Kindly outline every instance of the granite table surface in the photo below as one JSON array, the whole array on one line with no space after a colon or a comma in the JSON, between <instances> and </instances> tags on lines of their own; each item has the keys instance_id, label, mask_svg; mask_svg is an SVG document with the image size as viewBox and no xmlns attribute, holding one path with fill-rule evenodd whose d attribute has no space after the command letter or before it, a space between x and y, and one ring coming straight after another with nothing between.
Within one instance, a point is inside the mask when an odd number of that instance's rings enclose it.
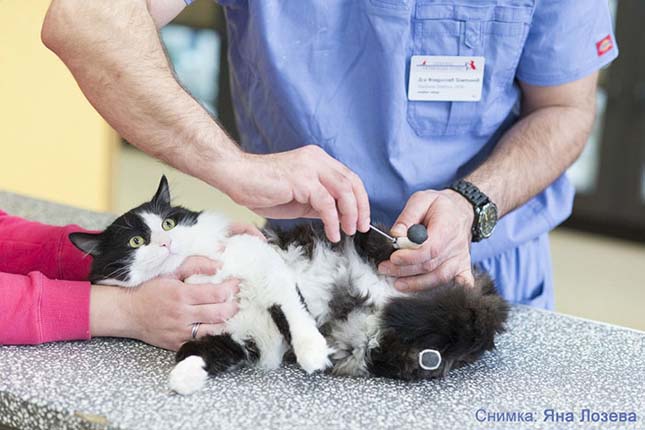
<instances>
[{"instance_id":1,"label":"granite table surface","mask_svg":"<svg viewBox=\"0 0 645 430\"><path fill-rule=\"evenodd\" d=\"M256 429L273 428L296 429L313 428L334 429L385 428L416 429L557 429L580 428L645 429L645 333L516 305L512 310L507 332L499 337L496 350L469 367L452 371L446 379L411 383L380 379L355 379L319 375L307 376L297 368L289 367L270 372L242 369L210 380L203 391L184 397L171 393L165 379L173 365L173 354L136 341L108 338L30 346L0 346L0 427L39 429L69 428L124 429ZM100 228L112 219L110 215L93 213L0 192L0 208L10 213L54 224L77 223L89 228Z\"/></svg>"}]
</instances>

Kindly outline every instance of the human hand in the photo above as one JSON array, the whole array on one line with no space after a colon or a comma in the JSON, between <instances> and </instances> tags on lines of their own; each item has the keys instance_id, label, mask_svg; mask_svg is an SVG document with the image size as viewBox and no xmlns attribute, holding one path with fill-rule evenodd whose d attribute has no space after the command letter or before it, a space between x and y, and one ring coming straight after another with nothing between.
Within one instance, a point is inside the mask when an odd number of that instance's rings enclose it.
<instances>
[{"instance_id":1,"label":"human hand","mask_svg":"<svg viewBox=\"0 0 645 430\"><path fill-rule=\"evenodd\" d=\"M322 219L328 239L337 243L340 239L339 225L346 234L353 235L357 230L365 232L369 229L370 215L368 196L360 178L340 162L334 159L317 146L311 145L280 153L264 155L248 154L241 154L237 160L229 163L227 174L236 179L227 181L230 185L224 186L224 190L234 201L251 209L257 213L266 217L288 219L304 217Z\"/></svg>"},{"instance_id":2,"label":"human hand","mask_svg":"<svg viewBox=\"0 0 645 430\"><path fill-rule=\"evenodd\" d=\"M265 241L267 240L263 233L253 224L249 223L241 223L237 222L235 223L231 223L229 227L229 236L240 235L245 235L243 234L255 236Z\"/></svg>"},{"instance_id":3,"label":"human hand","mask_svg":"<svg viewBox=\"0 0 645 430\"><path fill-rule=\"evenodd\" d=\"M221 265L203 257L191 257L171 276L156 278L144 283L138 287L125 290L124 304L126 318L129 328L126 337L135 338L159 347L176 351L185 342L191 339L192 324L196 322L203 323L199 326L197 337L221 333L224 328L224 322L233 316L238 310L236 300L231 300L239 291L238 280L230 279L218 284L186 284L182 281L193 275L214 275Z\"/></svg>"},{"instance_id":4,"label":"human hand","mask_svg":"<svg viewBox=\"0 0 645 430\"><path fill-rule=\"evenodd\" d=\"M409 227L414 224L424 224L428 230L428 238L418 249L402 249L393 253L389 260L379 265L379 271L384 274L396 277L395 287L402 291L414 291L432 287L454 279L466 285L474 285L470 254L471 230L474 218L474 212L470 203L459 194L451 190L428 190L414 193L410 198L391 231L392 235L396 237L405 236Z\"/></svg>"}]
</instances>

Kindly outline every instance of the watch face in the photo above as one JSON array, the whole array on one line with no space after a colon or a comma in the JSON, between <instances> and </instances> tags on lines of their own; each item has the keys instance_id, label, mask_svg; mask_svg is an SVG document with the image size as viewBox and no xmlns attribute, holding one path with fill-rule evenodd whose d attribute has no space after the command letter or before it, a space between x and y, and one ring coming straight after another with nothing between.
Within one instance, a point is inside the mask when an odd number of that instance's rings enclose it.
<instances>
[{"instance_id":1,"label":"watch face","mask_svg":"<svg viewBox=\"0 0 645 430\"><path fill-rule=\"evenodd\" d=\"M488 203L482 207L480 211L479 222L479 230L482 238L487 238L491 236L496 225L497 221L497 210L496 206L492 203Z\"/></svg>"}]
</instances>

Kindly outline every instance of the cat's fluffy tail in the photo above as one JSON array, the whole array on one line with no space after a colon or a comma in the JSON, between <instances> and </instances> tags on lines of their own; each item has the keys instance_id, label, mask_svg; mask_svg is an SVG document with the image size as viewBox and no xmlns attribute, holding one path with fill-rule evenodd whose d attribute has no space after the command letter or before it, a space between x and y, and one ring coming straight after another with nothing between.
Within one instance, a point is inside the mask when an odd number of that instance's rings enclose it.
<instances>
[{"instance_id":1,"label":"cat's fluffy tail","mask_svg":"<svg viewBox=\"0 0 645 430\"><path fill-rule=\"evenodd\" d=\"M450 283L405 297L393 299L385 308L382 315L382 330L378 347L370 351L367 358L370 372L376 375L410 380L445 376L450 369L475 361L486 351L493 349L495 335L503 331L509 308L507 303L498 295L492 281L486 274L476 274L476 287L466 287L457 283ZM435 350L441 355L441 363L433 370L424 369L420 363L419 353L426 350Z\"/></svg>"}]
</instances>

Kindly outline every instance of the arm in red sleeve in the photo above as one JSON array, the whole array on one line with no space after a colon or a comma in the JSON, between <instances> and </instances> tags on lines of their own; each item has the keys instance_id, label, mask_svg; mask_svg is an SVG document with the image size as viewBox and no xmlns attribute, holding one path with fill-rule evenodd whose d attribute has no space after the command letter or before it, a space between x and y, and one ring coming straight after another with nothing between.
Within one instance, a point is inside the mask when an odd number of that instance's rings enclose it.
<instances>
[{"instance_id":1,"label":"arm in red sleeve","mask_svg":"<svg viewBox=\"0 0 645 430\"><path fill-rule=\"evenodd\" d=\"M0 272L0 344L36 344L45 342L67 340L84 340L90 338L89 304L91 285L87 282L50 280L41 273L31 272L27 276Z\"/></svg>"},{"instance_id":2,"label":"arm in red sleeve","mask_svg":"<svg viewBox=\"0 0 645 430\"><path fill-rule=\"evenodd\" d=\"M68 238L70 232L87 231L76 225L60 226L52 226L12 216L0 211L0 272L12 273L25 275L33 271L39 271L51 279L86 280L90 271L91 258L76 248Z\"/></svg>"},{"instance_id":3,"label":"arm in red sleeve","mask_svg":"<svg viewBox=\"0 0 645 430\"><path fill-rule=\"evenodd\" d=\"M51 226L8 215L0 210L0 344L34 344L52 341L90 339L89 309L91 285L87 282L74 282L87 279L92 259L75 248L68 238L69 233L84 230L77 226ZM48 278L66 279L63 281L52 280Z\"/></svg>"}]
</instances>

